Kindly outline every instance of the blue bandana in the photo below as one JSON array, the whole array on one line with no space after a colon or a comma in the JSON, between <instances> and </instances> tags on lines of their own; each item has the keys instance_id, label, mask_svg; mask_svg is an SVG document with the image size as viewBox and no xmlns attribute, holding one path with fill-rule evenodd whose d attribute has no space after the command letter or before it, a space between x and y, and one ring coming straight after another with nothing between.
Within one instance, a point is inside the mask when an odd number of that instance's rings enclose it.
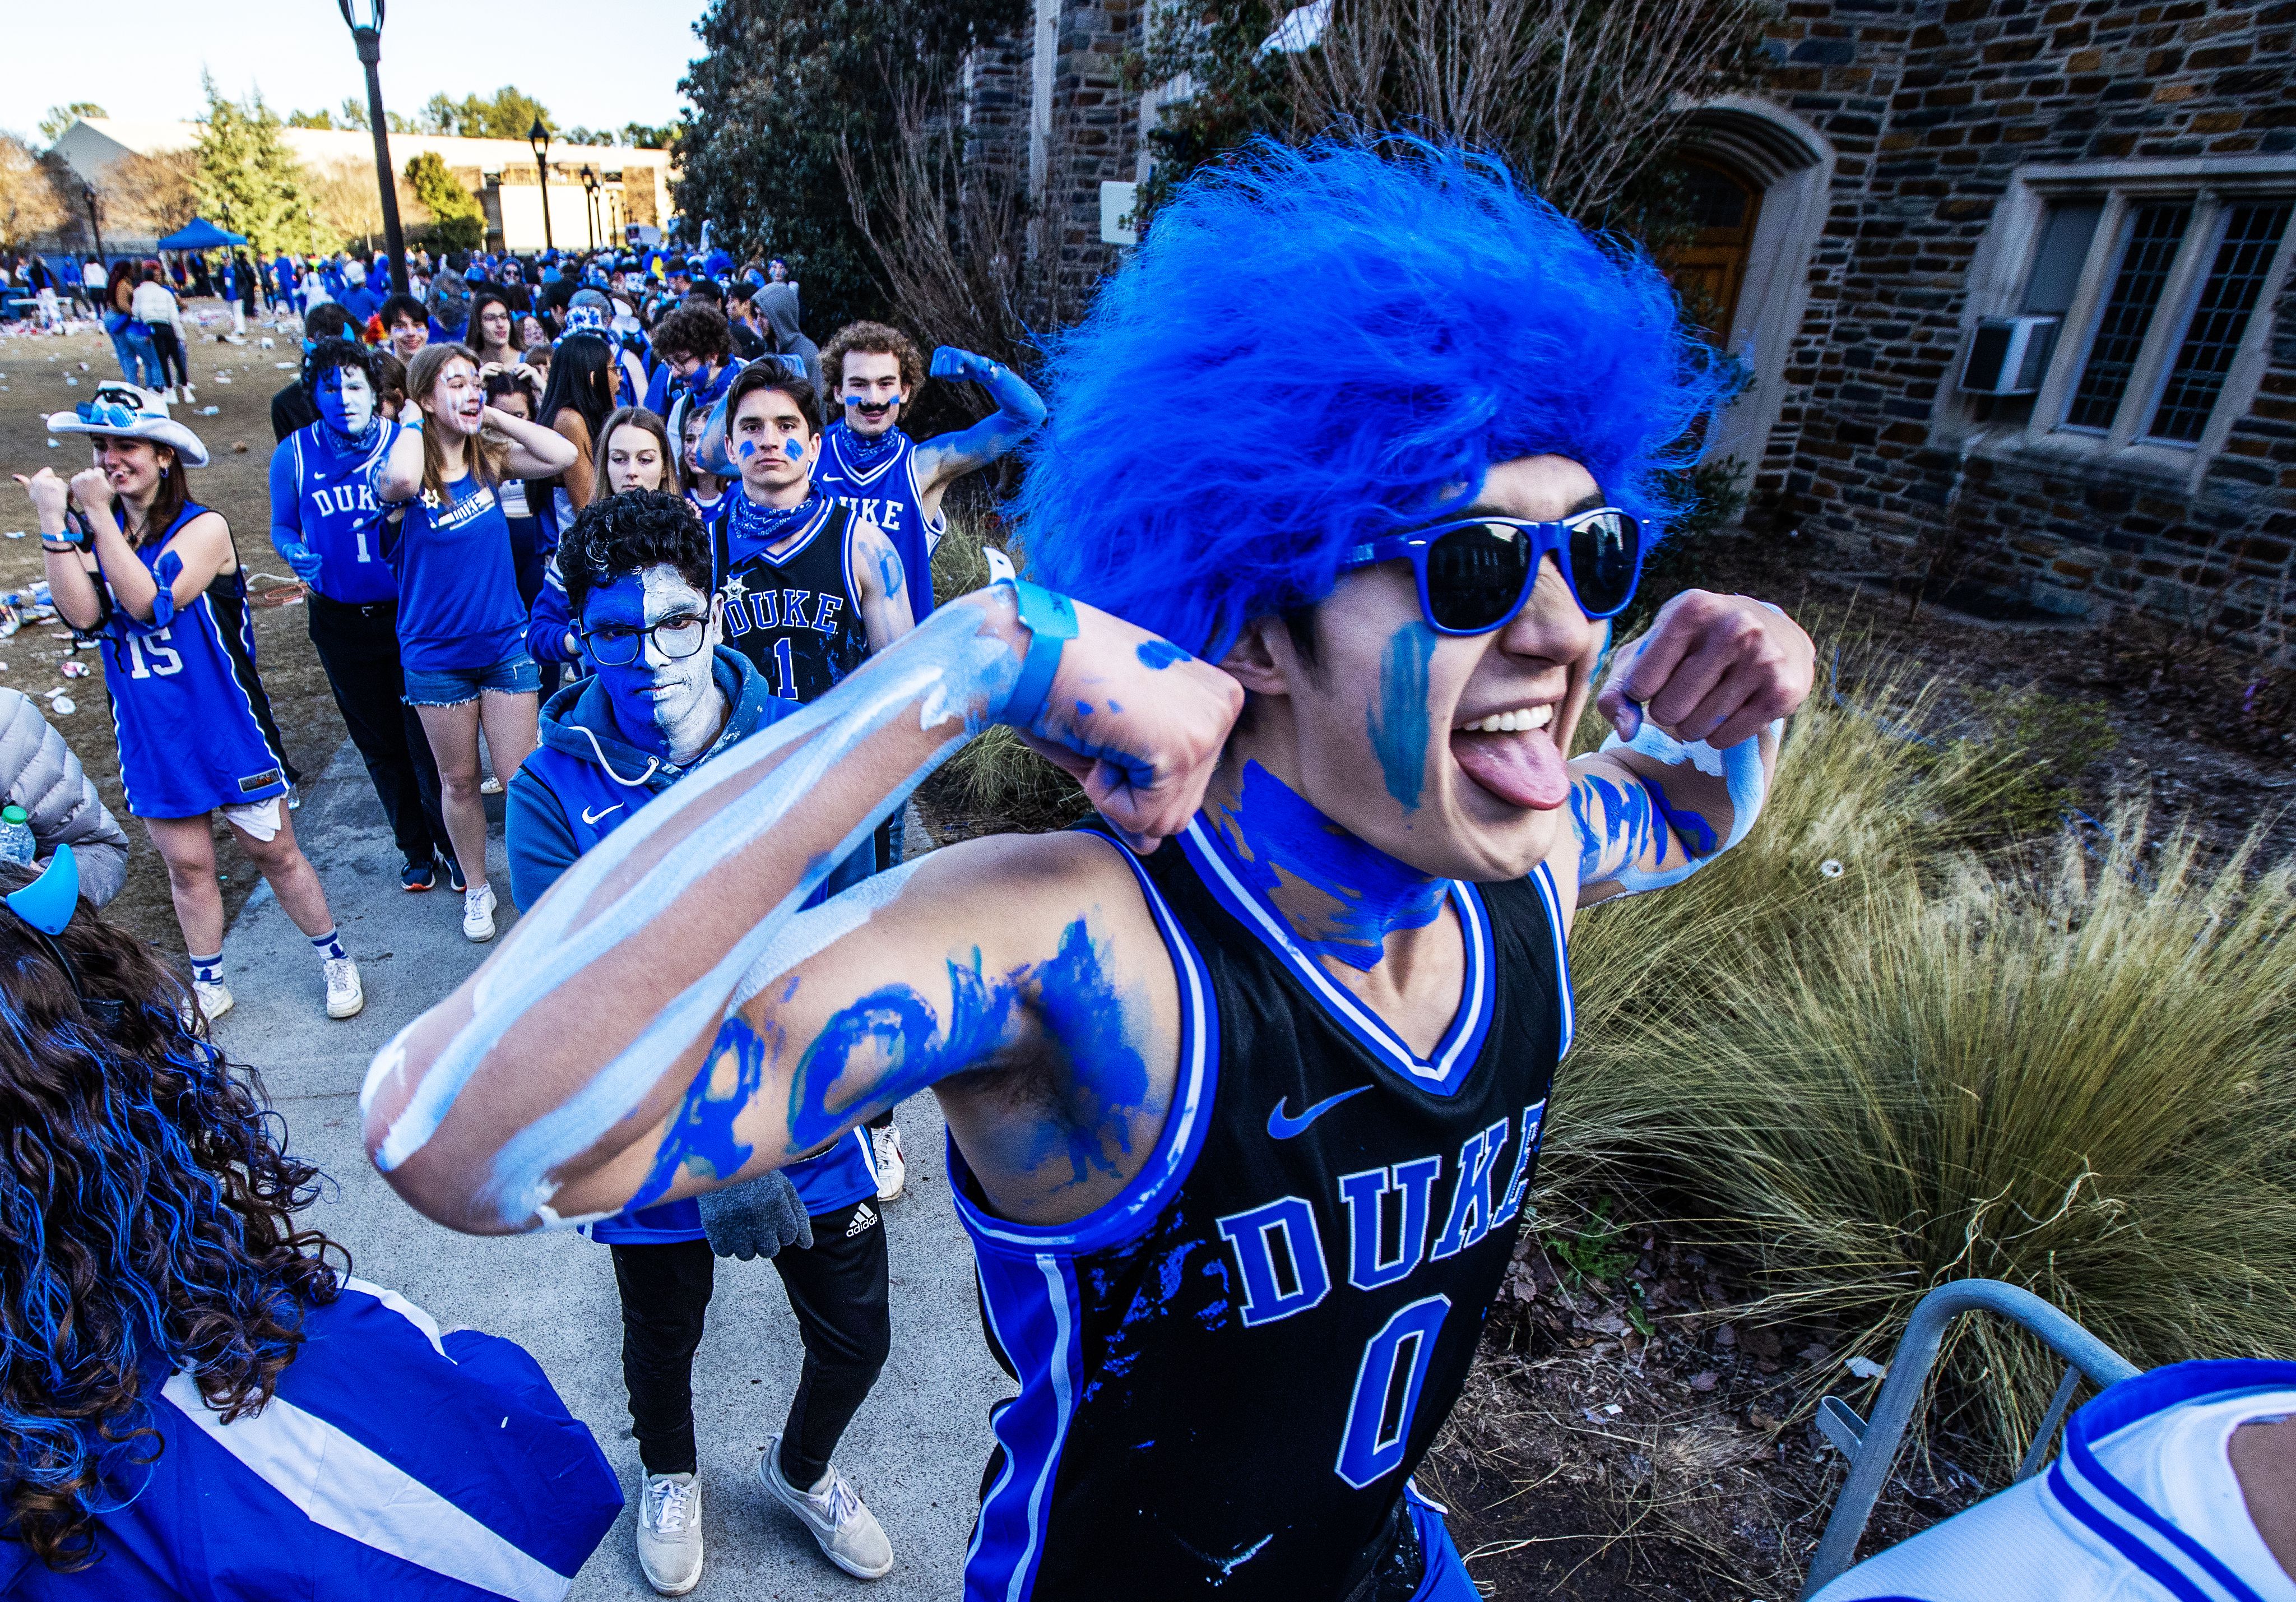
<instances>
[{"instance_id":1,"label":"blue bandana","mask_svg":"<svg viewBox=\"0 0 2296 1602\"><path fill-rule=\"evenodd\" d=\"M814 513L819 496L810 494L800 505L784 509L760 505L737 488L732 493L729 533L747 548L767 548L798 530Z\"/></svg>"},{"instance_id":2,"label":"blue bandana","mask_svg":"<svg viewBox=\"0 0 2296 1602\"><path fill-rule=\"evenodd\" d=\"M841 452L853 466L865 471L872 468L898 450L906 437L898 426L889 428L874 438L863 437L841 418L834 425L842 431Z\"/></svg>"}]
</instances>

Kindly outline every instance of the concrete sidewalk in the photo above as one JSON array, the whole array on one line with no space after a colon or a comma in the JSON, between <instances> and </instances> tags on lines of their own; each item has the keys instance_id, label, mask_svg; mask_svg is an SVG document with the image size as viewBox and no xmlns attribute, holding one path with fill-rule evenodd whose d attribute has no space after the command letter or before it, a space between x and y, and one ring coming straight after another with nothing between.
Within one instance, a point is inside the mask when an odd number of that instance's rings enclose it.
<instances>
[{"instance_id":1,"label":"concrete sidewalk","mask_svg":"<svg viewBox=\"0 0 2296 1602\"><path fill-rule=\"evenodd\" d=\"M608 1250L571 1234L480 1240L431 1226L400 1202L369 1165L358 1139L357 1094L370 1057L405 1023L463 980L488 950L462 939L459 897L445 890L408 896L397 883L400 861L356 752L346 741L295 823L365 979L367 1009L346 1023L326 1020L317 963L266 887L259 888L230 930L224 973L237 1001L217 1031L230 1057L256 1065L289 1128L291 1146L336 1181L309 1219L352 1253L358 1275L399 1291L447 1326L472 1325L519 1342L539 1360L571 1411L587 1424L621 1475L629 1507L572 1588L577 1599L652 1597L633 1556L631 1527L639 1470L620 1376L619 1310ZM722 1261L693 1380L709 1562L696 1598L955 1598L989 1444L988 1407L1013 1389L989 1357L980 1332L970 1251L948 1197L938 1109L927 1095L899 1110L910 1171L908 1196L888 1209L893 1356L840 1450L837 1462L882 1522L898 1556L893 1573L873 1585L852 1580L826 1564L800 1524L767 1497L755 1474L767 1434L780 1427L799 1373L802 1348L777 1277L768 1264ZM507 899L499 825L490 843L491 878Z\"/></svg>"}]
</instances>

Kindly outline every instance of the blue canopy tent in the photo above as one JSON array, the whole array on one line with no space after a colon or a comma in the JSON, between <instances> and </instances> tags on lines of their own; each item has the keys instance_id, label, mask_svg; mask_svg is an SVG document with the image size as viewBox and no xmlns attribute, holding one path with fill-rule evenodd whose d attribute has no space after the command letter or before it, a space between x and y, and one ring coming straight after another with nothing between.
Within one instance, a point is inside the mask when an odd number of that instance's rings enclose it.
<instances>
[{"instance_id":1,"label":"blue canopy tent","mask_svg":"<svg viewBox=\"0 0 2296 1602\"><path fill-rule=\"evenodd\" d=\"M180 230L157 242L156 249L170 251L199 251L248 243L246 236L222 229L202 218L195 218Z\"/></svg>"}]
</instances>

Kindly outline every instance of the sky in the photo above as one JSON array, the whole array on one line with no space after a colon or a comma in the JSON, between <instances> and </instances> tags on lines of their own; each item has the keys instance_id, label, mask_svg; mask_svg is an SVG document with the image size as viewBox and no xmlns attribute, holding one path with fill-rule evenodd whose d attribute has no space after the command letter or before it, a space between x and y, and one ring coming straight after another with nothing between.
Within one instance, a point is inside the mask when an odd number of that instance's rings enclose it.
<instances>
[{"instance_id":1,"label":"sky","mask_svg":"<svg viewBox=\"0 0 2296 1602\"><path fill-rule=\"evenodd\" d=\"M9 8L8 52L19 69L0 75L0 127L31 138L49 105L93 101L118 118L192 120L202 113L201 67L234 99L258 86L275 111L335 109L347 94L365 98L364 75L335 0L203 0L192 7L168 7L134 25L91 29L82 7L31 4ZM706 7L702 0L387 0L380 71L386 109L412 115L435 93L487 94L508 82L544 103L559 126L611 128L632 120L655 124L675 121L681 102L676 85L700 48L691 26Z\"/></svg>"}]
</instances>

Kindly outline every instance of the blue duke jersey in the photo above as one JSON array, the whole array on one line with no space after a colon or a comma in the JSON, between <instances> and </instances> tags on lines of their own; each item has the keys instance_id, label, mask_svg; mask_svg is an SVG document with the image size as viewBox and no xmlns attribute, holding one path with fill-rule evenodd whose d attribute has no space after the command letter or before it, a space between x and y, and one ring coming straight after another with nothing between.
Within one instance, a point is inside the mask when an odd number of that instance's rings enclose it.
<instances>
[{"instance_id":1,"label":"blue duke jersey","mask_svg":"<svg viewBox=\"0 0 2296 1602\"><path fill-rule=\"evenodd\" d=\"M282 743L256 668L256 648L242 568L217 577L161 628L135 623L104 584L102 656L113 711L123 786L130 812L140 817L184 817L274 797L287 790ZM156 569L169 538L208 508L188 503L166 531L137 552L147 566Z\"/></svg>"},{"instance_id":2,"label":"blue duke jersey","mask_svg":"<svg viewBox=\"0 0 2296 1602\"><path fill-rule=\"evenodd\" d=\"M725 643L750 660L774 694L807 704L825 694L866 659L870 645L850 560L852 513L826 497L818 496L797 543L780 558L739 533L740 492L732 491L710 528L714 588L724 603Z\"/></svg>"},{"instance_id":3,"label":"blue duke jersey","mask_svg":"<svg viewBox=\"0 0 2296 1602\"><path fill-rule=\"evenodd\" d=\"M863 467L852 432L840 417L824 431L813 481L818 491L871 521L884 531L903 563L914 621L921 623L934 605L931 561L946 529L946 516L925 517L915 476L915 443L898 429L891 431L898 443L872 464Z\"/></svg>"},{"instance_id":4,"label":"blue duke jersey","mask_svg":"<svg viewBox=\"0 0 2296 1602\"><path fill-rule=\"evenodd\" d=\"M332 432L323 422L297 430L276 448L269 471L274 525L285 528L322 558L322 568L314 588L327 598L350 606L394 602L398 595L397 581L382 555L381 507L373 496L373 481L396 431L390 427L376 428L374 443L367 449L338 450Z\"/></svg>"},{"instance_id":5,"label":"blue duke jersey","mask_svg":"<svg viewBox=\"0 0 2296 1602\"><path fill-rule=\"evenodd\" d=\"M954 1147L949 1159L961 1215L976 1245L987 1334L1022 1389L995 1415L996 1447L968 1559L965 1596L1161 1602L1217 1588L1222 1598L1340 1602L1391 1557L1404 1518L1404 1487L1456 1400L1512 1251L1539 1144L1550 1080L1571 1033L1571 998L1558 904L1551 877L1449 889L1466 948L1465 984L1454 1023L1424 1061L1292 944L1201 817L1160 852L1130 860L1179 977L1185 1036L1171 1112L1146 1168L1116 1200L1077 1224L1037 1228L997 1219Z\"/></svg>"}]
</instances>

